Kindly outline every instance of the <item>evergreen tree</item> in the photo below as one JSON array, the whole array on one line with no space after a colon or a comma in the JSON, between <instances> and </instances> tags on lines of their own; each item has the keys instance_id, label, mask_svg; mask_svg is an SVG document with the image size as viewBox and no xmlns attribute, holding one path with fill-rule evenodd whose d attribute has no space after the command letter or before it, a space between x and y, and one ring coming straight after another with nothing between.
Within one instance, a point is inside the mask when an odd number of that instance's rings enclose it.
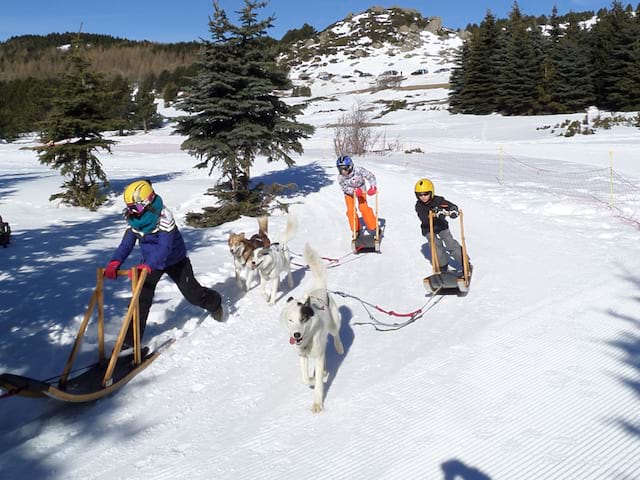
<instances>
[{"instance_id":1,"label":"evergreen tree","mask_svg":"<svg viewBox=\"0 0 640 480\"><path fill-rule=\"evenodd\" d=\"M245 0L245 6L240 12L241 25L232 25L223 9L214 1L214 17L208 22L213 41L205 43L197 74L177 105L192 115L179 118L176 132L187 136L181 147L200 160L198 168L220 169L223 177L230 180L232 194L239 198L244 197L248 189L251 167L256 155L265 155L268 161L283 160L289 166L295 164L288 152L302 153L301 139L309 137L313 132L313 126L298 123L295 118L300 112L300 108L287 105L273 92L290 88L287 72L275 62L274 50L267 48L266 30L272 26L273 17L258 22L256 10L265 6L268 2Z\"/></svg>"},{"instance_id":2,"label":"evergreen tree","mask_svg":"<svg viewBox=\"0 0 640 480\"><path fill-rule=\"evenodd\" d=\"M636 18L630 4L621 16L618 26L619 30L615 36L609 64L609 69L619 69L619 75L608 77L610 84L605 85L606 103L611 109L627 111L640 109L640 79L639 75L640 67L640 19Z\"/></svg>"},{"instance_id":3,"label":"evergreen tree","mask_svg":"<svg viewBox=\"0 0 640 480\"><path fill-rule=\"evenodd\" d=\"M617 105L619 105L621 110L630 111L636 111L640 110L640 33L629 47L629 56L623 77L616 82L615 88L615 92L611 94L611 99Z\"/></svg>"},{"instance_id":4,"label":"evergreen tree","mask_svg":"<svg viewBox=\"0 0 640 480\"><path fill-rule=\"evenodd\" d=\"M280 42L281 46L286 46L298 41L305 40L312 38L317 32L314 27L306 23L300 28L288 30L281 39Z\"/></svg>"},{"instance_id":5,"label":"evergreen tree","mask_svg":"<svg viewBox=\"0 0 640 480\"><path fill-rule=\"evenodd\" d=\"M155 102L155 97L151 89L152 81L150 80L148 81L144 81L139 84L134 101L134 111L133 126L138 129L143 128L146 134L150 128L155 128L161 124L161 118L157 111L157 106Z\"/></svg>"},{"instance_id":6,"label":"evergreen tree","mask_svg":"<svg viewBox=\"0 0 640 480\"><path fill-rule=\"evenodd\" d=\"M505 61L500 75L500 94L499 103L501 112L508 115L532 114L535 110L537 104L538 88L540 80L539 57L534 48L534 41L526 23L519 9L517 2L515 2L509 16Z\"/></svg>"},{"instance_id":7,"label":"evergreen tree","mask_svg":"<svg viewBox=\"0 0 640 480\"><path fill-rule=\"evenodd\" d=\"M468 59L463 106L462 111L466 113L483 114L489 114L496 111L498 105L497 96L501 52L500 33L496 25L495 18L489 10L471 40L470 51Z\"/></svg>"},{"instance_id":8,"label":"evergreen tree","mask_svg":"<svg viewBox=\"0 0 640 480\"><path fill-rule=\"evenodd\" d=\"M593 61L596 71L594 82L596 90L598 105L603 108L614 110L620 110L626 108L626 93L620 89L620 83L632 61L630 48L634 41L634 32L637 36L633 19L630 11L625 10L620 1L616 0L612 4L611 10L602 12L598 22L594 27L593 34L594 38Z\"/></svg>"},{"instance_id":9,"label":"evergreen tree","mask_svg":"<svg viewBox=\"0 0 640 480\"><path fill-rule=\"evenodd\" d=\"M570 23L566 29L563 36L559 39L553 57L553 64L556 74L552 97L554 105L561 105L562 109L558 112L575 112L582 111L589 106L595 104L596 100L593 82L593 72L588 38L589 34L575 23Z\"/></svg>"},{"instance_id":10,"label":"evergreen tree","mask_svg":"<svg viewBox=\"0 0 640 480\"><path fill-rule=\"evenodd\" d=\"M563 111L563 106L554 101L554 88L557 82L557 74L553 59L557 51L557 47L561 34L560 22L557 13L557 9L554 5L551 16L546 22L549 26L548 35L546 38L537 32L535 39L539 44L535 46L541 59L540 64L539 82L537 86L536 113L548 114Z\"/></svg>"},{"instance_id":11,"label":"evergreen tree","mask_svg":"<svg viewBox=\"0 0 640 480\"><path fill-rule=\"evenodd\" d=\"M107 176L94 152L101 149L109 152L114 141L104 139L100 132L104 130L106 118L102 110L106 93L103 79L89 70L89 64L82 55L79 41L75 40L68 56L69 67L53 101L53 107L46 119L42 122L40 136L41 146L30 148L37 152L40 162L60 171L63 176L67 177L62 186L66 191L50 196L50 200L61 199L63 203L95 210L106 199L100 188L108 186Z\"/></svg>"},{"instance_id":12,"label":"evergreen tree","mask_svg":"<svg viewBox=\"0 0 640 480\"><path fill-rule=\"evenodd\" d=\"M504 63L500 73L500 95L499 102L502 113L509 115L525 115L533 113L535 110L540 78L539 59L534 48L534 42L532 36L516 2L515 1L509 14L508 31Z\"/></svg>"},{"instance_id":13,"label":"evergreen tree","mask_svg":"<svg viewBox=\"0 0 640 480\"><path fill-rule=\"evenodd\" d=\"M466 105L465 96L467 80L468 61L470 52L469 41L466 40L456 55L455 65L452 70L449 81L449 109L451 113L464 113L466 110Z\"/></svg>"},{"instance_id":14,"label":"evergreen tree","mask_svg":"<svg viewBox=\"0 0 640 480\"><path fill-rule=\"evenodd\" d=\"M132 90L128 81L123 77L118 75L106 84L107 92L104 98L104 105L103 109L106 117L105 130L114 130L118 131L118 135L124 135L125 131L131 128L133 119L135 106L132 97Z\"/></svg>"}]
</instances>

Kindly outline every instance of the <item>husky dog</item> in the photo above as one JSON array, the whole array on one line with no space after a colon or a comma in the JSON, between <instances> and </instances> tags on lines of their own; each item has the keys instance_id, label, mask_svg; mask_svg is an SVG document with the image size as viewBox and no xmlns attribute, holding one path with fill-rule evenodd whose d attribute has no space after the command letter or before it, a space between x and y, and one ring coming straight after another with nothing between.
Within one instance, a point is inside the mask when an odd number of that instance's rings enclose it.
<instances>
[{"instance_id":1,"label":"husky dog","mask_svg":"<svg viewBox=\"0 0 640 480\"><path fill-rule=\"evenodd\" d=\"M290 335L289 343L297 348L299 356L301 374L303 383L314 387L314 399L311 410L316 414L323 409L324 383L328 378L328 374L325 370L325 353L328 333L332 335L335 349L341 356L344 352L343 345L339 336L341 321L337 306L327 292L326 277L326 268L317 253L307 243L305 247L303 256L310 268L314 281L312 289L299 299L288 298L287 302L281 316L281 320ZM314 360L314 371L312 377L308 373L308 359Z\"/></svg>"},{"instance_id":2,"label":"husky dog","mask_svg":"<svg viewBox=\"0 0 640 480\"><path fill-rule=\"evenodd\" d=\"M234 260L235 276L238 287L245 290L249 290L253 277L253 272L252 263L254 251L258 248L265 247L269 247L271 243L267 235L268 231L268 216L257 218L259 228L259 232L247 240L244 233L230 233L228 240L228 245ZM243 279L242 274L243 270L245 274Z\"/></svg>"},{"instance_id":3,"label":"husky dog","mask_svg":"<svg viewBox=\"0 0 640 480\"><path fill-rule=\"evenodd\" d=\"M293 281L290 266L290 253L287 244L294 236L296 228L296 223L293 214L287 215L287 222L285 231L279 243L273 243L269 246L255 249L253 253L253 268L258 271L260 279L260 284L263 292L269 305L274 305L276 296L280 282L280 275L286 272L289 289L293 288ZM270 291L267 290L270 283Z\"/></svg>"}]
</instances>

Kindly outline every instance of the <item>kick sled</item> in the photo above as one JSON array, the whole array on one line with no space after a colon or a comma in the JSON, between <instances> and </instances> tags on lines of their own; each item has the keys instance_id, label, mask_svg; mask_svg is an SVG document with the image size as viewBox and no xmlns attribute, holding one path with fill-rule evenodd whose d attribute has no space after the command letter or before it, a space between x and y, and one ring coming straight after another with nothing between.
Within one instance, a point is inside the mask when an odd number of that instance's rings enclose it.
<instances>
[{"instance_id":1,"label":"kick sled","mask_svg":"<svg viewBox=\"0 0 640 480\"><path fill-rule=\"evenodd\" d=\"M458 214L460 225L460 233L463 263L463 269L462 274L451 272L441 272L436 249L434 229L434 211L429 211L429 223L430 227L429 242L431 250L431 261L433 269L433 274L425 278L423 282L426 290L434 295L438 294L443 295L454 294L459 296L463 296L467 294L469 290L471 278L471 270L465 241L463 219L463 212L460 210Z\"/></svg>"},{"instance_id":2,"label":"kick sled","mask_svg":"<svg viewBox=\"0 0 640 480\"><path fill-rule=\"evenodd\" d=\"M375 232L373 235L364 234L361 232L357 209L358 201L355 193L353 194L354 206L354 215L351 220L353 224L351 246L352 252L357 254L362 253L372 253L370 252L380 253L380 244L384 228L384 221L379 220L379 191L376 191L375 196L375 223L376 221Z\"/></svg>"},{"instance_id":3,"label":"kick sled","mask_svg":"<svg viewBox=\"0 0 640 480\"><path fill-rule=\"evenodd\" d=\"M139 273L135 267L128 271L118 271L118 276L131 276L132 297L112 352L107 359L105 353L104 330L104 301L103 286L104 268L97 268L97 282L62 374L57 377L57 384L8 373L0 375L0 388L6 391L5 396L12 395L37 398L48 397L67 402L86 402L96 400L113 392L128 382L153 362L172 341L168 341L150 353L140 347L139 298L147 273L144 269ZM96 363L80 369L85 372L70 378L76 357L93 313L97 308L98 359ZM133 321L133 352L121 351L127 331Z\"/></svg>"},{"instance_id":4,"label":"kick sled","mask_svg":"<svg viewBox=\"0 0 640 480\"><path fill-rule=\"evenodd\" d=\"M7 248L10 242L11 230L9 223L3 221L0 215L0 246Z\"/></svg>"}]
</instances>

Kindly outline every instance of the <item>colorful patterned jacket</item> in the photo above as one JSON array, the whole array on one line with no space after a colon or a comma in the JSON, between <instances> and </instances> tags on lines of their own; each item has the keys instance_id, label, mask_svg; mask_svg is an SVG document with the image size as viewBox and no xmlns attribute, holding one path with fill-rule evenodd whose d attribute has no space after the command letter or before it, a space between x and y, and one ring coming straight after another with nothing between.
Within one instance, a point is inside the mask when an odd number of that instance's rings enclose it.
<instances>
[{"instance_id":1,"label":"colorful patterned jacket","mask_svg":"<svg viewBox=\"0 0 640 480\"><path fill-rule=\"evenodd\" d=\"M368 181L370 186L376 186L376 179L373 173L363 167L356 166L350 174L344 175L339 174L339 184L345 195L353 196L355 189L359 188L366 192L367 189L365 183L365 179Z\"/></svg>"}]
</instances>

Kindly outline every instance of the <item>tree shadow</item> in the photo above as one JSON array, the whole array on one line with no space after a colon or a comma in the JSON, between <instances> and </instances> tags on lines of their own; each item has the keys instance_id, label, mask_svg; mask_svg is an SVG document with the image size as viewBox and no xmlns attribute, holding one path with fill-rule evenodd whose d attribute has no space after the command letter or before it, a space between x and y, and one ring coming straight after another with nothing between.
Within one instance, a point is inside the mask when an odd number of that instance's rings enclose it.
<instances>
[{"instance_id":1,"label":"tree shadow","mask_svg":"<svg viewBox=\"0 0 640 480\"><path fill-rule=\"evenodd\" d=\"M333 183L331 177L327 174L326 169L316 162L305 165L295 166L280 170L269 172L252 178L252 183L256 184L261 182L267 185L274 183L284 184L293 183L297 184L297 189L285 191L277 195L286 198L291 198L300 195L306 196L306 195L320 191L320 189Z\"/></svg>"},{"instance_id":2,"label":"tree shadow","mask_svg":"<svg viewBox=\"0 0 640 480\"><path fill-rule=\"evenodd\" d=\"M632 369L636 377L640 376L640 318L622 314L610 309L606 312L613 317L622 320L628 324L628 330L624 332L614 340L607 343L621 352L623 356L622 362ZM635 379L630 376L624 377L618 376L619 381L624 385L632 390L638 402L640 403L640 380ZM623 427L625 431L640 438L640 422L626 419L620 419L616 421ZM636 291L640 290L640 277L632 277L629 272L626 272L629 280L633 287L632 291ZM640 303L640 297L635 297L634 300Z\"/></svg>"},{"instance_id":3,"label":"tree shadow","mask_svg":"<svg viewBox=\"0 0 640 480\"><path fill-rule=\"evenodd\" d=\"M492 480L489 476L476 468L467 465L457 459L453 459L440 464L444 475L443 480Z\"/></svg>"},{"instance_id":4,"label":"tree shadow","mask_svg":"<svg viewBox=\"0 0 640 480\"><path fill-rule=\"evenodd\" d=\"M2 194L0 197L7 195L11 195L19 190L18 185L19 183L26 182L39 179L44 176L41 174L19 173L11 174L4 174L0 175L0 193Z\"/></svg>"},{"instance_id":5,"label":"tree shadow","mask_svg":"<svg viewBox=\"0 0 640 480\"><path fill-rule=\"evenodd\" d=\"M62 372L96 284L97 268L104 266L117 246L117 241L107 247L96 241L102 237L119 239L126 226L119 214L113 213L75 222L59 222L36 229L14 230L11 247L0 251L0 373L8 372L37 379L54 378ZM139 422L111 425L109 412L119 409L130 396L117 394L126 388L139 388L152 380L141 375L134 380L135 386L126 385L101 401L83 404L64 403L47 398L35 399L16 396L0 400L0 470L10 478L59 478L57 441L38 449L37 459L30 451L29 444L44 433L50 438L57 424L73 431L73 435L64 441L86 443L112 436L115 442L126 442L139 431L149 427ZM110 351L126 311L130 297L131 287L125 276L117 281L104 281L106 349ZM97 331L95 311L74 366L88 365L97 359ZM165 329L169 326L183 327L192 313L180 305L175 311L168 311L166 325L153 328ZM205 241L205 231L189 231L188 250ZM123 268L134 265L141 255L137 246ZM172 174L151 177L151 181L162 181L173 178ZM231 287L226 280L220 288L231 292ZM131 180L118 180L117 184L123 187ZM20 178L25 181L31 178L27 176Z\"/></svg>"}]
</instances>

